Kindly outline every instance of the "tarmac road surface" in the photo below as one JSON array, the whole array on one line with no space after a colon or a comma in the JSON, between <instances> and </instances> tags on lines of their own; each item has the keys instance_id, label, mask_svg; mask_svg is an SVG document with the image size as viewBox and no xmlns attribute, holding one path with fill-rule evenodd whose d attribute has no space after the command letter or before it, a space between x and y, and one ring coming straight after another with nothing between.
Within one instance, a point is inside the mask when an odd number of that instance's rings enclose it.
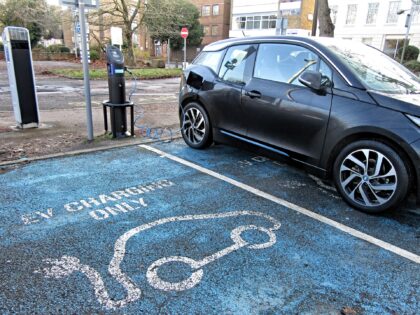
<instances>
[{"instance_id":1,"label":"tarmac road surface","mask_svg":"<svg viewBox=\"0 0 420 315\"><path fill-rule=\"evenodd\" d=\"M339 314L344 306L362 314L415 314L419 308L420 267L419 210L410 202L399 211L381 216L371 216L352 209L345 204L333 189L298 168L230 147L218 145L203 151L191 150L181 141L169 143L156 143L151 146L133 147L35 162L0 175L0 313L71 313L178 314L196 313L215 314L291 314Z\"/></svg>"}]
</instances>

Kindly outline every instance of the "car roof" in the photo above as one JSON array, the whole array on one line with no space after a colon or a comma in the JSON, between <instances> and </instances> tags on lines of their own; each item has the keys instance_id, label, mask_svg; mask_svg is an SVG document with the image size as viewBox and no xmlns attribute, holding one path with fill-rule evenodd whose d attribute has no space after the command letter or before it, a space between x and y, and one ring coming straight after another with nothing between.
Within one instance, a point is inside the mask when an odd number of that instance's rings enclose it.
<instances>
[{"instance_id":1,"label":"car roof","mask_svg":"<svg viewBox=\"0 0 420 315\"><path fill-rule=\"evenodd\" d=\"M297 40L303 42L312 43L316 41L308 37L290 36L249 36L251 37L231 38L214 42L204 47L203 51L216 51L233 45L237 45L251 43L257 43L274 41L293 40Z\"/></svg>"},{"instance_id":2,"label":"car roof","mask_svg":"<svg viewBox=\"0 0 420 315\"><path fill-rule=\"evenodd\" d=\"M222 50L228 47L243 44L253 44L278 42L296 44L302 44L311 47L326 59L341 76L348 85L360 89L366 89L360 81L352 72L326 45L330 45L334 43L339 45L339 43L343 41L342 39L319 37L282 36L257 36L255 37L232 38L215 42L208 45L203 48L203 52L217 51Z\"/></svg>"}]
</instances>

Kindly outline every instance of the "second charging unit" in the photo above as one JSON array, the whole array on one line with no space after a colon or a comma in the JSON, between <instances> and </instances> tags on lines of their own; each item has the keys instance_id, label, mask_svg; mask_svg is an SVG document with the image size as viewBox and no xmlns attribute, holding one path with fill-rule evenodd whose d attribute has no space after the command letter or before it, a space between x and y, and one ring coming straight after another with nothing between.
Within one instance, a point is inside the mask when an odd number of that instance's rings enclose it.
<instances>
[{"instance_id":1,"label":"second charging unit","mask_svg":"<svg viewBox=\"0 0 420 315\"><path fill-rule=\"evenodd\" d=\"M39 124L39 113L35 82L29 32L26 28L9 26L4 29L2 36L4 45L5 58L7 65L9 83L15 119L19 127L37 127Z\"/></svg>"}]
</instances>

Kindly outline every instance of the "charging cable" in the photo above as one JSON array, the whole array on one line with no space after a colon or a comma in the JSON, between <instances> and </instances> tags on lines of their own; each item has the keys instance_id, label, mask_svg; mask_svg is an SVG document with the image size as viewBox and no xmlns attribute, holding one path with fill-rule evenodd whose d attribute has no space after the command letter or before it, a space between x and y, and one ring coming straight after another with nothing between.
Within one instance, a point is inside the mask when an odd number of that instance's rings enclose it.
<instances>
[{"instance_id":1,"label":"charging cable","mask_svg":"<svg viewBox=\"0 0 420 315\"><path fill-rule=\"evenodd\" d=\"M145 109L140 105L135 104L135 105L139 112L134 119L134 126L140 130L140 133L146 137L156 140L162 140L163 137L169 137L169 142L173 141L174 135L180 132L184 129L184 112L181 106L181 113L182 125L179 129L175 129L166 127L151 127L141 123L141 121L144 117ZM130 102L133 95L137 89L137 77L126 67L124 67L124 70L131 75L131 81L134 81L131 88L129 95L129 100Z\"/></svg>"}]
</instances>

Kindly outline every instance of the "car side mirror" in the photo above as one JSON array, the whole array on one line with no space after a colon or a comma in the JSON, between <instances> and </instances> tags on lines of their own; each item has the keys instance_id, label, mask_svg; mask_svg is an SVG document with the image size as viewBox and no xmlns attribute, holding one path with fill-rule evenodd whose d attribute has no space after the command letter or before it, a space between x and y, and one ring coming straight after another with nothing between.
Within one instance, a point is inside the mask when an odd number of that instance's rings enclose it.
<instances>
[{"instance_id":1,"label":"car side mirror","mask_svg":"<svg viewBox=\"0 0 420 315\"><path fill-rule=\"evenodd\" d=\"M306 70L306 71L302 73L298 79L300 83L307 87L308 87L316 91L320 91L323 87L322 80L322 75L320 72L311 70Z\"/></svg>"}]
</instances>

